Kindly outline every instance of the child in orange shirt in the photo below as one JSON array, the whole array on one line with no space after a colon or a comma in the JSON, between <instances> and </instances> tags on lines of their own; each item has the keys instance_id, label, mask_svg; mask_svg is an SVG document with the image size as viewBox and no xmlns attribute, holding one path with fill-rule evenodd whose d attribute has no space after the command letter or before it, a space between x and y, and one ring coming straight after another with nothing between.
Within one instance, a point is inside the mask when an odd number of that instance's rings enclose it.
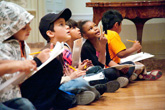
<instances>
[{"instance_id":1,"label":"child in orange shirt","mask_svg":"<svg viewBox=\"0 0 165 110\"><path fill-rule=\"evenodd\" d=\"M135 41L135 43L130 48L126 49L126 47L123 42L122 42L120 37L119 34L121 31L121 27L123 18L121 14L118 11L114 10L110 10L106 12L103 15L102 19L103 29L105 32L105 36L108 40L108 45L109 53L111 57L111 59L115 61L116 63L120 63L120 58L123 58L128 56L135 52L139 51L142 47L139 42L140 41ZM135 62L135 72L133 75L133 76L137 76L136 77L132 77L134 81L138 75L141 79L154 80L159 79L161 77L162 73L160 70L154 70L149 74L147 74L146 70L144 65L138 62ZM142 68L138 68L136 65L142 65Z\"/></svg>"}]
</instances>

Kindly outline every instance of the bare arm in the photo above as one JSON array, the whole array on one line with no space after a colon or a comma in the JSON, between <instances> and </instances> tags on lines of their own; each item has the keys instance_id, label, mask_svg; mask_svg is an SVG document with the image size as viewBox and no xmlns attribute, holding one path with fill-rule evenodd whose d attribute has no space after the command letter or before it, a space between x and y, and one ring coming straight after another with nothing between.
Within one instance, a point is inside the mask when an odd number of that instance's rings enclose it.
<instances>
[{"instance_id":1,"label":"bare arm","mask_svg":"<svg viewBox=\"0 0 165 110\"><path fill-rule=\"evenodd\" d=\"M5 61L5 64L4 61L1 65L0 63L0 76L1 76L7 73L13 73L18 71L28 73L32 72L30 71L31 69L35 70L36 68L36 63L32 60L18 61L12 61L8 60L10 61Z\"/></svg>"},{"instance_id":2,"label":"bare arm","mask_svg":"<svg viewBox=\"0 0 165 110\"><path fill-rule=\"evenodd\" d=\"M13 62L15 60L0 60L0 64L5 63Z\"/></svg>"},{"instance_id":3,"label":"bare arm","mask_svg":"<svg viewBox=\"0 0 165 110\"><path fill-rule=\"evenodd\" d=\"M105 52L106 54L106 47L107 39L104 35L103 33L100 38L100 50L99 48L100 51L98 59L99 62L105 65L106 59Z\"/></svg>"},{"instance_id":4,"label":"bare arm","mask_svg":"<svg viewBox=\"0 0 165 110\"><path fill-rule=\"evenodd\" d=\"M136 42L132 45L133 46L129 48L121 51L118 53L117 52L117 56L120 58L123 58L128 56L135 52L139 51L142 47L138 41L134 41Z\"/></svg>"}]
</instances>

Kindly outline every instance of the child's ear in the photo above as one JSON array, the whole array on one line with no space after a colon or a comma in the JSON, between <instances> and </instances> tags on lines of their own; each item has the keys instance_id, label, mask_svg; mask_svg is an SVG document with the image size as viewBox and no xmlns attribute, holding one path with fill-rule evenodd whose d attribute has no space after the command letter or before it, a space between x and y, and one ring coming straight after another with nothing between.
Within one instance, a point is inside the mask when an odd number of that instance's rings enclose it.
<instances>
[{"instance_id":1,"label":"child's ear","mask_svg":"<svg viewBox=\"0 0 165 110\"><path fill-rule=\"evenodd\" d=\"M54 32L53 32L49 30L45 32L47 33L46 34L50 37L54 37Z\"/></svg>"},{"instance_id":2,"label":"child's ear","mask_svg":"<svg viewBox=\"0 0 165 110\"><path fill-rule=\"evenodd\" d=\"M118 22L116 22L113 27L116 28L118 28L119 25Z\"/></svg>"}]
</instances>

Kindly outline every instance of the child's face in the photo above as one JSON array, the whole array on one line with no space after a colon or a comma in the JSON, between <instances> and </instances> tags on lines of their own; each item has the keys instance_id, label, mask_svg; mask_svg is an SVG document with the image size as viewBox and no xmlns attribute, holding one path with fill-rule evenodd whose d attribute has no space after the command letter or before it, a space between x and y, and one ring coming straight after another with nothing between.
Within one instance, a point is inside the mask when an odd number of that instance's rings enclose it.
<instances>
[{"instance_id":1,"label":"child's face","mask_svg":"<svg viewBox=\"0 0 165 110\"><path fill-rule=\"evenodd\" d=\"M31 23L25 25L27 26L24 27L19 31L13 35L15 39L20 40L18 41L22 41L27 40L27 39L30 34L31 29L30 24Z\"/></svg>"},{"instance_id":2,"label":"child's face","mask_svg":"<svg viewBox=\"0 0 165 110\"><path fill-rule=\"evenodd\" d=\"M57 19L54 23L54 34L56 41L63 42L65 42L71 38L70 32L69 29L69 25L68 27L65 23L65 19L64 18L61 18Z\"/></svg>"},{"instance_id":3,"label":"child's face","mask_svg":"<svg viewBox=\"0 0 165 110\"><path fill-rule=\"evenodd\" d=\"M81 38L81 33L79 28L77 27L71 27L70 30L71 39L75 40Z\"/></svg>"},{"instance_id":4,"label":"child's face","mask_svg":"<svg viewBox=\"0 0 165 110\"><path fill-rule=\"evenodd\" d=\"M90 21L86 22L83 26L84 34L88 39L97 37L98 39L101 35L100 34L100 30L99 29L96 25L96 24Z\"/></svg>"}]
</instances>

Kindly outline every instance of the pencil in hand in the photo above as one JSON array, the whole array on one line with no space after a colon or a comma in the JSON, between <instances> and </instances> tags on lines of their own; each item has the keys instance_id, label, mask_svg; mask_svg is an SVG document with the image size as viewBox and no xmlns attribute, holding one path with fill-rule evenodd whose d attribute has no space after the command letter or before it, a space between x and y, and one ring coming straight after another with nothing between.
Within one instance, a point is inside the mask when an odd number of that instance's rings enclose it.
<instances>
[{"instance_id":1,"label":"pencil in hand","mask_svg":"<svg viewBox=\"0 0 165 110\"><path fill-rule=\"evenodd\" d=\"M40 51L38 52L31 53L28 55L33 55L41 53Z\"/></svg>"},{"instance_id":2,"label":"pencil in hand","mask_svg":"<svg viewBox=\"0 0 165 110\"><path fill-rule=\"evenodd\" d=\"M129 40L127 38L127 41L135 43L137 41Z\"/></svg>"},{"instance_id":3,"label":"pencil in hand","mask_svg":"<svg viewBox=\"0 0 165 110\"><path fill-rule=\"evenodd\" d=\"M28 55L33 55L41 53L41 51L37 52L31 53ZM52 48L51 51L53 50Z\"/></svg>"},{"instance_id":4,"label":"pencil in hand","mask_svg":"<svg viewBox=\"0 0 165 110\"><path fill-rule=\"evenodd\" d=\"M65 64L75 71L77 71L75 68L70 65L66 63Z\"/></svg>"}]
</instances>

